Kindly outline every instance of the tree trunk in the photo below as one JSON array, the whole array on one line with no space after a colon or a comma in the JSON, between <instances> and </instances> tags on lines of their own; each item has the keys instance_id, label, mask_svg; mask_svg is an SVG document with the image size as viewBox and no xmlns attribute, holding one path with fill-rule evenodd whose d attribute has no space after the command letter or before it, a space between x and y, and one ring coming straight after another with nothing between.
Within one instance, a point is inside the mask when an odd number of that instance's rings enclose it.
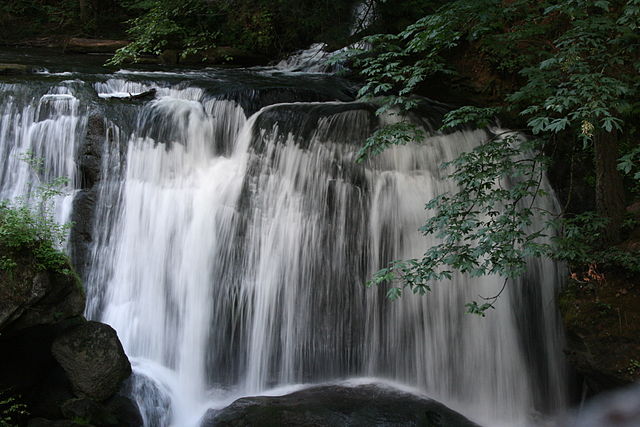
<instances>
[{"instance_id":1,"label":"tree trunk","mask_svg":"<svg viewBox=\"0 0 640 427\"><path fill-rule=\"evenodd\" d=\"M621 239L621 228L624 217L625 209L625 198L622 178L617 168L617 163L619 152L618 148L617 131L610 132L600 132L594 139L594 148L596 175L596 208L599 215L610 220L603 234L603 239L602 243L604 246L618 243Z\"/></svg>"},{"instance_id":2,"label":"tree trunk","mask_svg":"<svg viewBox=\"0 0 640 427\"><path fill-rule=\"evenodd\" d=\"M79 0L80 17L80 21L85 25L88 21L87 0Z\"/></svg>"}]
</instances>

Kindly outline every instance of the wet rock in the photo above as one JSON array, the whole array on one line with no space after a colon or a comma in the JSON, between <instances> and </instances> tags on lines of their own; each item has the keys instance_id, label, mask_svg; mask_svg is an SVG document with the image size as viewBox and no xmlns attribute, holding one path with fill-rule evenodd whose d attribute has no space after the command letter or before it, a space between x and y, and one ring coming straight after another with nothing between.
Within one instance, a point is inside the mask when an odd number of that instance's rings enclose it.
<instances>
[{"instance_id":1,"label":"wet rock","mask_svg":"<svg viewBox=\"0 0 640 427\"><path fill-rule=\"evenodd\" d=\"M86 189L90 188L99 180L100 174L103 146L106 136L106 130L103 116L97 114L93 114L88 118L86 137L84 143L79 151L78 160L78 165L81 177L81 188Z\"/></svg>"},{"instance_id":2,"label":"wet rock","mask_svg":"<svg viewBox=\"0 0 640 427\"><path fill-rule=\"evenodd\" d=\"M316 386L283 396L273 397L264 396L241 398L220 411L209 410L203 420L201 427L226 426L312 426L316 427L357 426L395 426L470 427L477 425L438 402L430 399L387 387L370 384L353 387L337 385Z\"/></svg>"},{"instance_id":3,"label":"wet rock","mask_svg":"<svg viewBox=\"0 0 640 427\"><path fill-rule=\"evenodd\" d=\"M373 130L376 122L373 108L370 104L356 102L352 103L329 103L325 104L305 103L286 104L273 106L263 111L257 119L254 128L254 136L251 147L260 152L264 150L265 140L273 139L274 133L285 138L293 137L300 147L306 149L314 138L340 144L353 144L359 142L363 143ZM350 128L345 126L331 126L322 133L318 133L319 124L322 120L332 124L343 122L358 122L364 125Z\"/></svg>"},{"instance_id":4,"label":"wet rock","mask_svg":"<svg viewBox=\"0 0 640 427\"><path fill-rule=\"evenodd\" d=\"M80 326L70 329L56 339L52 346L52 352L54 357L66 372L74 390L78 396L91 398L100 401L107 399L118 391L123 380L129 377L131 373L131 367L115 331L110 326L96 322L90 321Z\"/></svg>"},{"instance_id":5,"label":"wet rock","mask_svg":"<svg viewBox=\"0 0 640 427\"><path fill-rule=\"evenodd\" d=\"M78 191L73 201L73 207L71 219L73 225L71 230L69 239L70 245L70 256L76 270L80 275L84 275L88 268L90 260L89 255L90 247L93 240L93 235L96 201L96 192L93 188L92 190L82 190Z\"/></svg>"},{"instance_id":6,"label":"wet rock","mask_svg":"<svg viewBox=\"0 0 640 427\"><path fill-rule=\"evenodd\" d=\"M88 252L93 239L94 218L97 193L96 185L100 178L103 146L106 139L106 131L104 117L99 114L93 114L88 118L86 136L82 145L79 150L77 162L80 174L80 185L82 189L76 193L73 202L71 221L73 225L71 229L69 238L70 246L70 256L74 266L80 275L84 277L84 273L88 267Z\"/></svg>"},{"instance_id":7,"label":"wet rock","mask_svg":"<svg viewBox=\"0 0 640 427\"><path fill-rule=\"evenodd\" d=\"M10 390L28 406L30 426L68 427L82 425L72 421L59 419L64 416L62 408L64 403L76 397L89 397L97 401L106 400L104 404L97 403L101 420L110 420L113 426L141 426L141 417L135 404L125 398L113 397L120 387L121 382L130 375L131 367L114 330L109 326L95 322L87 322L82 315L85 297L80 281L69 265L64 266L55 271L42 269L28 247L6 251L0 244L0 256L8 257L14 265L0 269L0 356L0 390ZM73 415L72 419L77 420L86 418Z\"/></svg>"},{"instance_id":8,"label":"wet rock","mask_svg":"<svg viewBox=\"0 0 640 427\"><path fill-rule=\"evenodd\" d=\"M157 91L157 89L153 88L149 90L138 94L132 95L123 99L134 100L150 100L155 98Z\"/></svg>"},{"instance_id":9,"label":"wet rock","mask_svg":"<svg viewBox=\"0 0 640 427\"><path fill-rule=\"evenodd\" d=\"M143 425L143 419L139 408L137 404L127 397L117 395L106 401L106 407L110 412L116 416L117 426L122 427L139 427Z\"/></svg>"},{"instance_id":10,"label":"wet rock","mask_svg":"<svg viewBox=\"0 0 640 427\"><path fill-rule=\"evenodd\" d=\"M32 255L17 256L11 253L11 258L17 264L14 268L0 270L0 334L9 335L19 330L45 324L53 324L65 319L82 314L84 307L84 292L77 276L70 271L70 267L65 271L42 271L38 269L36 261ZM0 254L4 251L0 247Z\"/></svg>"}]
</instances>

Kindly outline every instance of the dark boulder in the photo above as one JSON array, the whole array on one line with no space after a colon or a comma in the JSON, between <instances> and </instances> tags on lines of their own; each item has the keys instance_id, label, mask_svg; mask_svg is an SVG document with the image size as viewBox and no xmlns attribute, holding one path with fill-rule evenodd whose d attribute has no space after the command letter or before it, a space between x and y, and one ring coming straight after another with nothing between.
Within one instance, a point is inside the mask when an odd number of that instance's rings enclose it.
<instances>
[{"instance_id":1,"label":"dark boulder","mask_svg":"<svg viewBox=\"0 0 640 427\"><path fill-rule=\"evenodd\" d=\"M220 411L209 410L203 419L201 427L226 426L232 427L247 426L312 426L316 427L357 426L386 426L471 427L477 425L439 402L423 397L387 387L372 384L356 386L326 385L313 387L282 396L274 397L262 396L241 398Z\"/></svg>"},{"instance_id":2,"label":"dark boulder","mask_svg":"<svg viewBox=\"0 0 640 427\"><path fill-rule=\"evenodd\" d=\"M117 426L117 418L101 404L101 403L91 399L83 398L77 398L75 399L71 399L63 403L61 407L62 412L65 418L72 420L77 419L81 419L90 424L97 426Z\"/></svg>"},{"instance_id":3,"label":"dark boulder","mask_svg":"<svg viewBox=\"0 0 640 427\"><path fill-rule=\"evenodd\" d=\"M105 402L106 408L113 414L115 415L117 422L117 426L122 427L139 427L143 425L143 419L141 415L140 409L136 403L127 397L117 395Z\"/></svg>"},{"instance_id":4,"label":"dark boulder","mask_svg":"<svg viewBox=\"0 0 640 427\"><path fill-rule=\"evenodd\" d=\"M65 402L61 407L63 413L66 418L72 420L81 419L97 427L138 427L142 426L143 422L140 412L136 404L126 397L120 396L115 396L105 402L98 402L92 399L84 398L71 399Z\"/></svg>"},{"instance_id":5,"label":"dark boulder","mask_svg":"<svg viewBox=\"0 0 640 427\"><path fill-rule=\"evenodd\" d=\"M85 295L81 284L76 275L72 273L70 268L57 271L48 270L42 271L37 267L37 263L34 257L29 255L17 256L11 255L17 265L13 268L8 270L0 269L0 333L5 336L37 325L53 324L65 319L83 314Z\"/></svg>"},{"instance_id":6,"label":"dark boulder","mask_svg":"<svg viewBox=\"0 0 640 427\"><path fill-rule=\"evenodd\" d=\"M100 401L107 399L118 391L122 382L131 375L131 366L115 331L110 326L97 322L89 321L62 334L55 340L52 346L52 352L54 357L66 372L75 392L79 396L91 398Z\"/></svg>"},{"instance_id":7,"label":"dark boulder","mask_svg":"<svg viewBox=\"0 0 640 427\"><path fill-rule=\"evenodd\" d=\"M20 396L20 402L26 405L28 413L28 425L36 427L69 427L81 425L138 427L142 424L142 418L136 405L124 397L114 396L120 388L122 381L130 375L131 367L115 331L107 325L88 321L82 316L85 295L79 279L66 262L56 268L44 269L30 247L7 250L0 243L0 257L4 257L5 263L0 271L0 391L8 391L10 396Z\"/></svg>"}]
</instances>

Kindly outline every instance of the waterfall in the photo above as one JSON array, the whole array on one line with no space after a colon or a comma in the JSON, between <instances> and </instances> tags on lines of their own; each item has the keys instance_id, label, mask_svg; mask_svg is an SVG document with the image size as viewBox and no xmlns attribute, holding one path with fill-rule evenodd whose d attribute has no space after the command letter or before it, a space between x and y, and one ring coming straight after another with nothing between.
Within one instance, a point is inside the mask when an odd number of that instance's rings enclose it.
<instances>
[{"instance_id":1,"label":"waterfall","mask_svg":"<svg viewBox=\"0 0 640 427\"><path fill-rule=\"evenodd\" d=\"M3 95L0 107L0 199L20 199L36 204L37 200L25 200L37 193L38 187L49 185L58 177L65 177L69 181L59 190L64 193L54 198L53 214L56 220L65 224L70 217L74 191L78 185L78 174L75 160L86 122L85 113L81 108L79 99L73 96L68 86L55 86L34 92L21 84L4 84L0 82L0 91Z\"/></svg>"},{"instance_id":2,"label":"waterfall","mask_svg":"<svg viewBox=\"0 0 640 427\"><path fill-rule=\"evenodd\" d=\"M555 411L564 404L561 342L554 295L561 269L549 260L531 260L526 277L512 282L485 319L465 313L465 302L497 293L503 282L497 277L472 278L460 275L438 284L425 296L407 294L397 301L385 299L385 289L367 289L362 284L389 261L420 256L432 242L416 231L425 220L424 203L441 192L456 190L439 165L476 146L489 131L461 131L448 135L432 134L419 144L391 148L379 156L359 164L354 161L360 145L380 123L371 105L355 102L285 102L270 102L249 110L247 98L260 99L261 85L271 91L275 85L270 76L209 74L189 85L158 75L92 76L93 83L50 82L35 89L13 84L1 106L0 132L3 198L25 192L29 176L15 165L15 153L26 146L45 157L47 174L71 176L70 189L82 186L76 167L77 153L91 113L99 112L103 124L99 179L92 189L95 199L85 280L88 317L108 323L116 329L135 371L129 390L141 409L146 426L196 426L207 408L222 408L237 397L266 393L273 388L365 377L411 387L447 404L481 423L511 425L524 424L534 410ZM126 103L108 96L142 92L157 87L154 101ZM257 79L252 88L236 87L232 91L219 80ZM303 92L309 85L286 81ZM555 210L553 199L544 208Z\"/></svg>"}]
</instances>

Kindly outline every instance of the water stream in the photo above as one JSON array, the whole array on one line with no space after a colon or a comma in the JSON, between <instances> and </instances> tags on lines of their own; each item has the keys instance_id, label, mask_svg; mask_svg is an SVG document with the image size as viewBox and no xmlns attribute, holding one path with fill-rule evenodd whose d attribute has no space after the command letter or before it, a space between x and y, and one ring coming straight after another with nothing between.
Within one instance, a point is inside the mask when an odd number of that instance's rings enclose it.
<instances>
[{"instance_id":1,"label":"water stream","mask_svg":"<svg viewBox=\"0 0 640 427\"><path fill-rule=\"evenodd\" d=\"M207 408L222 408L237 397L265 393L278 388L357 378L373 378L416 389L487 425L526 423L535 411L552 412L564 405L561 339L554 301L560 268L547 260L531 260L528 275L510 285L486 319L466 314L464 304L482 295L494 295L503 285L498 277L472 278L460 275L437 285L427 296L406 295L395 303L384 298L385 289L367 289L361 284L390 260L419 256L432 242L416 231L425 219L424 203L443 191L455 190L439 164L479 144L488 134L484 129L429 137L419 144L394 148L360 165L354 161L358 148L380 123L371 106L353 101L349 84L329 76L281 75L263 72L210 70L190 73L123 72L112 74L45 75L31 81L6 81L0 101L0 194L5 198L27 193L34 179L69 176L68 194L57 201L59 221L71 219L73 197L80 193L92 200L81 217L80 195L75 198L76 221L92 224L81 248L70 241L70 251L84 251L82 269L88 294L87 316L115 327L136 372L128 389L141 408L146 426L196 426ZM97 181L88 186L76 166L86 153L81 149L90 135L99 141ZM18 156L28 150L45 159L44 175L37 177ZM109 97L158 89L153 101L126 101ZM553 199L544 208L555 210ZM443 108L432 105L436 116Z\"/></svg>"}]
</instances>

